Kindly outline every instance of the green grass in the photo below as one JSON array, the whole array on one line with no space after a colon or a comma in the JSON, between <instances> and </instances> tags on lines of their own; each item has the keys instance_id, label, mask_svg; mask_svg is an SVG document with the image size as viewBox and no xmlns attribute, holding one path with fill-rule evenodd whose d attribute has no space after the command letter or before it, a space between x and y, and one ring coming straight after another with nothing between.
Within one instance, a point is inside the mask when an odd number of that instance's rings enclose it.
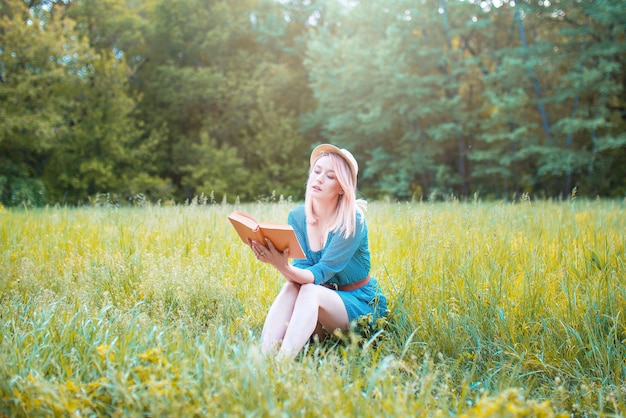
<instances>
[{"instance_id":1,"label":"green grass","mask_svg":"<svg viewBox=\"0 0 626 418\"><path fill-rule=\"evenodd\" d=\"M295 362L280 363L259 353L259 335L267 310L283 281L270 267L258 263L237 237L226 218L235 205L193 205L169 207L0 210L0 416L373 416L622 416L626 411L626 218L624 201L529 202L371 204L367 213L373 271L389 298L391 312L385 325L368 333L346 335L322 344L311 344ZM264 220L284 221L293 202L237 205Z\"/></svg>"}]
</instances>

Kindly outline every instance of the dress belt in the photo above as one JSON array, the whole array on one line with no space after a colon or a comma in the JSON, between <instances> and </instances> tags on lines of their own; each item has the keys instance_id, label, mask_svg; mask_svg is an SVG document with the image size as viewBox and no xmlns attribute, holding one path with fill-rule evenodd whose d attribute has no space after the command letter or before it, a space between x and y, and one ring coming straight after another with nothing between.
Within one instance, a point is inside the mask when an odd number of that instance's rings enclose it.
<instances>
[{"instance_id":1,"label":"dress belt","mask_svg":"<svg viewBox=\"0 0 626 418\"><path fill-rule=\"evenodd\" d=\"M346 291L350 291L358 289L364 286L369 282L370 278L369 274L367 277L359 281L344 285L339 285L332 283L326 283L322 284L322 286L335 290Z\"/></svg>"}]
</instances>

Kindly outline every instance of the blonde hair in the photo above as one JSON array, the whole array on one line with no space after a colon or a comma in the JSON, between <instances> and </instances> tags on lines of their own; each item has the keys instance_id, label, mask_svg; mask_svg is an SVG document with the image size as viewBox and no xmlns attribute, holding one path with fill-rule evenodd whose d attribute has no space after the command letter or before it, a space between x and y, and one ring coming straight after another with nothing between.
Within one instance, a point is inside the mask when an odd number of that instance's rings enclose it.
<instances>
[{"instance_id":1,"label":"blonde hair","mask_svg":"<svg viewBox=\"0 0 626 418\"><path fill-rule=\"evenodd\" d=\"M330 164L343 191L339 196L335 218L329 228L331 232L340 231L347 237L354 235L356 230L357 212L363 216L367 206L366 200L356 198L356 184L353 178L350 167L342 157L334 153L322 153L311 165L307 182L307 187L310 180L310 174L317 160L324 156L328 156L330 160ZM314 213L312 200L309 198L310 190L308 186L305 195L305 211L308 223L315 224L320 220Z\"/></svg>"}]
</instances>

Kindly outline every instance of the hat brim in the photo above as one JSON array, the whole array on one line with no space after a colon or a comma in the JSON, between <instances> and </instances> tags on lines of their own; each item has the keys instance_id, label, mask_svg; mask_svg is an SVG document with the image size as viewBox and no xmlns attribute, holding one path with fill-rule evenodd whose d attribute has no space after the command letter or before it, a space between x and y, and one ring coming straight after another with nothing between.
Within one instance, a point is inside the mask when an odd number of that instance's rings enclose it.
<instances>
[{"instance_id":1,"label":"hat brim","mask_svg":"<svg viewBox=\"0 0 626 418\"><path fill-rule=\"evenodd\" d=\"M311 154L310 161L311 168L323 153L331 153L335 154L339 156L345 161L350 169L355 185L357 181L358 167L355 166L355 161L351 161L346 155L343 150L331 144L321 144L314 148ZM355 158L351 155L350 153L350 157Z\"/></svg>"}]
</instances>

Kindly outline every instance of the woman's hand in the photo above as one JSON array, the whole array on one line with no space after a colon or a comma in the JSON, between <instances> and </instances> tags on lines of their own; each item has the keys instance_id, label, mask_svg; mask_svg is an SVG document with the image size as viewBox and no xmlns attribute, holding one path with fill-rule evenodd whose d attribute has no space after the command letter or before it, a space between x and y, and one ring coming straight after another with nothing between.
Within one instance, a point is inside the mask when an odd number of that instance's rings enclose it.
<instances>
[{"instance_id":1,"label":"woman's hand","mask_svg":"<svg viewBox=\"0 0 626 418\"><path fill-rule=\"evenodd\" d=\"M288 264L288 248L281 252L276 249L269 239L266 239L266 246L257 241L251 241L250 245L256 256L258 260L263 262L268 263L280 270L286 265Z\"/></svg>"},{"instance_id":2,"label":"woman's hand","mask_svg":"<svg viewBox=\"0 0 626 418\"><path fill-rule=\"evenodd\" d=\"M271 242L272 241L266 239L266 246L257 241L250 241L250 246L258 260L272 265L281 273L286 280L292 282L300 284L313 283L315 280L313 275L309 270L295 267L288 262L289 258L289 250L288 248L281 252L277 250Z\"/></svg>"}]
</instances>

